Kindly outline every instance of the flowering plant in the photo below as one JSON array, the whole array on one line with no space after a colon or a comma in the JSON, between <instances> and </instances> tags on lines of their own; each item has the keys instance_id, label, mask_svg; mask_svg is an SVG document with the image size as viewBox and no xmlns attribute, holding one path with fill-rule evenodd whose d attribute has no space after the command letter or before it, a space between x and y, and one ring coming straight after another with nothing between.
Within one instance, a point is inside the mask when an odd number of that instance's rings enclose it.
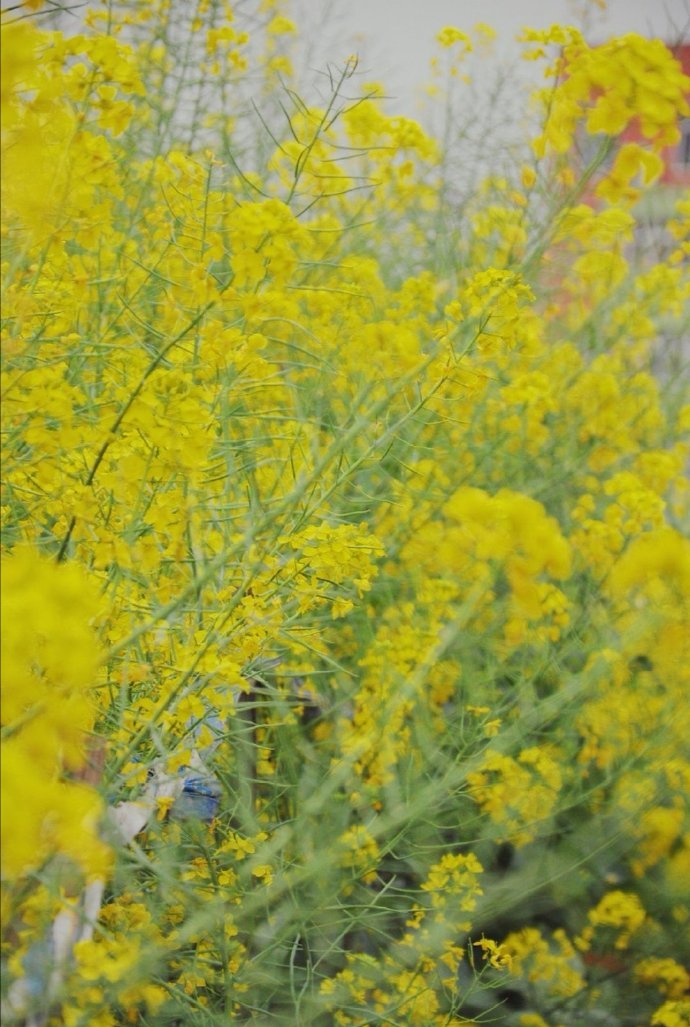
<instances>
[{"instance_id":1,"label":"flowering plant","mask_svg":"<svg viewBox=\"0 0 690 1027\"><path fill-rule=\"evenodd\" d=\"M516 150L505 173L464 178L454 162L459 140L387 111L381 85L361 82L355 57L329 70L320 93L301 87L297 25L283 3L151 0L87 6L79 28L46 29L32 0L3 16L3 633L3 1014L9 1023L82 1025L246 1023L455 1025L491 1019L518 1027L621 1021L633 1004L641 1022L669 1027L688 1022L687 931L690 615L687 458L690 415L678 373L687 308L690 205L683 194L662 227L659 255L643 251L636 202L652 188L687 110L690 81L661 42L630 35L593 48L571 27L525 33L528 59L548 61L538 133ZM434 94L458 90L492 38L483 24L470 31L442 28Z\"/></svg>"}]
</instances>

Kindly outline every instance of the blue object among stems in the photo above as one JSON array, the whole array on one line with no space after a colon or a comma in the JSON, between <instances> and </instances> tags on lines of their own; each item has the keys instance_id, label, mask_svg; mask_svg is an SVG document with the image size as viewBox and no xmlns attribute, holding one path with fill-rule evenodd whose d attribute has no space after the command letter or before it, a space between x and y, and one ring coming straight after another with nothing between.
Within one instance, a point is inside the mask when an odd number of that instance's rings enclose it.
<instances>
[{"instance_id":1,"label":"blue object among stems","mask_svg":"<svg viewBox=\"0 0 690 1027\"><path fill-rule=\"evenodd\" d=\"M191 819L198 819L204 822L210 822L215 816L218 809L221 790L220 786L214 778L205 776L191 776L186 778L181 794L177 797L170 811L170 816L174 819L186 820Z\"/></svg>"}]
</instances>

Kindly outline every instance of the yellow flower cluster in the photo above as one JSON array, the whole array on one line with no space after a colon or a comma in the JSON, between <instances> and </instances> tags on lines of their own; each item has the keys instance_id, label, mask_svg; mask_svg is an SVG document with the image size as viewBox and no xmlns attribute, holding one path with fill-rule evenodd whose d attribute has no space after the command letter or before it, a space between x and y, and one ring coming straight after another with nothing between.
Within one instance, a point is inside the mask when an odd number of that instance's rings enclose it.
<instances>
[{"instance_id":1,"label":"yellow flower cluster","mask_svg":"<svg viewBox=\"0 0 690 1027\"><path fill-rule=\"evenodd\" d=\"M589 948L600 929L619 931L613 942L614 948L622 950L629 946L632 935L641 928L645 920L646 915L638 897L634 894L614 890L605 895L595 908L589 911L588 916L589 924L583 931L577 943L581 949Z\"/></svg>"},{"instance_id":2,"label":"yellow flower cluster","mask_svg":"<svg viewBox=\"0 0 690 1027\"><path fill-rule=\"evenodd\" d=\"M509 839L520 845L524 845L547 828L546 822L556 809L562 784L562 771L556 759L543 748L522 750L517 760L490 750L482 761L481 770L469 774L467 780L472 796L499 829L501 840Z\"/></svg>"},{"instance_id":3,"label":"yellow flower cluster","mask_svg":"<svg viewBox=\"0 0 690 1027\"><path fill-rule=\"evenodd\" d=\"M39 867L56 851L67 855L89 873L100 877L109 865L109 850L98 834L103 808L98 792L75 777L88 763L87 745L98 713L95 690L100 681L101 654L93 624L94 614L101 605L96 584L74 563L59 568L27 547L2 560L2 707L3 729L2 754L2 876L13 882Z\"/></svg>"},{"instance_id":4,"label":"yellow flower cluster","mask_svg":"<svg viewBox=\"0 0 690 1027\"><path fill-rule=\"evenodd\" d=\"M550 1001L572 998L584 989L586 985L582 972L577 966L576 951L563 930L555 930L551 938L546 938L537 928L526 928L507 936L502 945L511 958L511 970L517 978L524 978L534 987L544 991Z\"/></svg>"},{"instance_id":5,"label":"yellow flower cluster","mask_svg":"<svg viewBox=\"0 0 690 1027\"><path fill-rule=\"evenodd\" d=\"M545 131L538 141L538 150L550 146L558 152L566 152L572 144L575 127L583 117L586 130L591 134L604 133L616 137L634 120L639 120L641 134L659 148L678 140L677 110L687 114L688 79L661 40L630 34L594 47L588 45L579 31L571 27L554 26L545 30L526 30L521 39L527 44L537 44L529 53L534 58L542 56L544 46L556 44L563 49L548 73L557 80Z\"/></svg>"},{"instance_id":6,"label":"yellow flower cluster","mask_svg":"<svg viewBox=\"0 0 690 1027\"><path fill-rule=\"evenodd\" d=\"M356 57L328 70L316 100L293 69L304 47L287 4L128 0L85 12L79 32L42 30L24 12L3 19L2 142L3 895L12 1016L68 1024L272 1022L460 1027L520 993L522 1025L619 1021L632 994L650 1023L682 1023L690 842L687 690L690 685L689 411L671 341L681 349L689 296L687 198L665 204L657 255L643 248L634 198L654 185L687 107L688 82L663 44L631 35L593 47L570 27L526 33L534 57L559 46L534 155L481 179L485 158L457 162L452 117L444 133L387 110L383 84L360 83ZM482 26L438 32L451 98L492 34ZM142 826L131 845L105 838L106 803L114 820L134 808ZM89 908L82 879L108 879L102 910ZM65 938L64 912L78 927Z\"/></svg>"}]
</instances>

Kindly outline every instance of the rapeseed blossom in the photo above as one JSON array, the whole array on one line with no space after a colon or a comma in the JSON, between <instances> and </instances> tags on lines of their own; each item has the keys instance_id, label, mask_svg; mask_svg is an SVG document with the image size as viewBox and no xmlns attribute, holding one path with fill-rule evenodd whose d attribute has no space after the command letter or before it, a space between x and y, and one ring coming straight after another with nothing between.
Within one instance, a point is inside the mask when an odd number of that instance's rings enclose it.
<instances>
[{"instance_id":1,"label":"rapeseed blossom","mask_svg":"<svg viewBox=\"0 0 690 1027\"><path fill-rule=\"evenodd\" d=\"M100 649L92 621L101 603L97 587L77 564L57 567L28 548L2 560L2 655L3 763L2 856L3 876L12 882L39 868L55 850L68 855L89 873L99 875L109 864L108 848L99 837L98 824L103 811L100 797L90 786L66 775L84 770L88 759L87 746L98 712L96 692L100 670Z\"/></svg>"},{"instance_id":2,"label":"rapeseed blossom","mask_svg":"<svg viewBox=\"0 0 690 1027\"><path fill-rule=\"evenodd\" d=\"M661 339L681 338L689 293L687 197L670 205L658 256L640 253L637 200L657 183L688 107L688 79L663 43L630 34L592 47L575 27L525 31L528 59L547 62L541 127L512 162L483 178L473 159L471 186L453 161L459 139L387 110L385 83L361 80L356 56L328 69L316 94L301 80L301 30L287 3L263 0L252 14L235 3L126 0L106 9L88 4L81 25L47 31L34 1L3 17L3 371L3 910L8 1020L71 1024L273 1022L353 1025L374 1020L432 1027L498 1016L522 1026L621 1019L631 1000L651 1024L683 1024L690 851L687 690L690 661L690 565L687 468L690 411L663 360ZM449 104L491 42L490 28L440 28L434 88ZM213 783L202 817L178 798L188 779ZM127 837L115 830L124 809L139 815Z\"/></svg>"}]
</instances>

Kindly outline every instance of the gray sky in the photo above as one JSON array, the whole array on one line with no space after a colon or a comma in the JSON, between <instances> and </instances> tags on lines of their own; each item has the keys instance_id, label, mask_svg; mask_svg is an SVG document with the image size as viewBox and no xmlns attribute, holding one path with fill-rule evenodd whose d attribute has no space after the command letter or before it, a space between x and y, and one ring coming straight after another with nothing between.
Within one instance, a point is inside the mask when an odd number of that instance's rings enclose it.
<instances>
[{"instance_id":1,"label":"gray sky","mask_svg":"<svg viewBox=\"0 0 690 1027\"><path fill-rule=\"evenodd\" d=\"M690 0L609 0L604 11L592 0L434 0L303 0L307 18L299 18L301 29L310 35L309 22L322 38L330 59L339 62L352 51L362 54L361 72L384 83L392 100L388 108L392 113L419 114L422 85L429 80L429 64L432 54L439 51L434 45L435 33L446 24L468 31L478 21L490 24L498 33L497 54L510 58L518 53L513 39L523 26L544 27L556 22L584 26L591 41L598 42L613 35L634 32L675 42L679 37L690 38Z\"/></svg>"}]
</instances>

